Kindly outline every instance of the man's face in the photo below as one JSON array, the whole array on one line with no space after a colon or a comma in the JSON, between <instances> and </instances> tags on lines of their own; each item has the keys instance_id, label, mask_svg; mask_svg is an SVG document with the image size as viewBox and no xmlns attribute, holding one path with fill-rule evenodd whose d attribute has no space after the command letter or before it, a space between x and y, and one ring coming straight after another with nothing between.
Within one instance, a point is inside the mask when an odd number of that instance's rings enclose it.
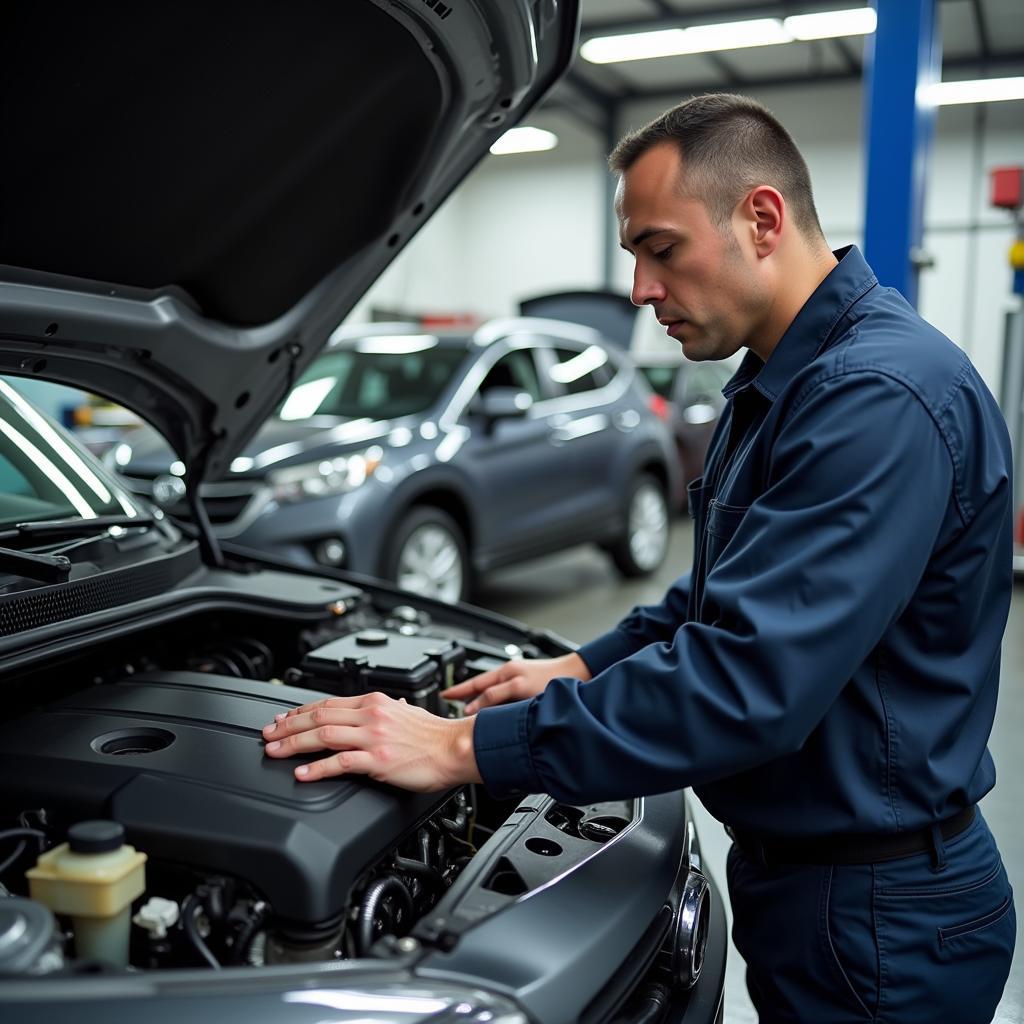
<instances>
[{"instance_id":1,"label":"man's face","mask_svg":"<svg viewBox=\"0 0 1024 1024\"><path fill-rule=\"evenodd\" d=\"M744 253L735 222L720 229L713 223L702 200L684 197L681 188L681 160L675 144L663 143L645 152L621 177L615 198L622 246L636 258L631 300L636 306L651 305L658 320L681 346L686 357L693 360L725 359L745 344L769 305L765 282L760 278L754 253Z\"/></svg>"}]
</instances>

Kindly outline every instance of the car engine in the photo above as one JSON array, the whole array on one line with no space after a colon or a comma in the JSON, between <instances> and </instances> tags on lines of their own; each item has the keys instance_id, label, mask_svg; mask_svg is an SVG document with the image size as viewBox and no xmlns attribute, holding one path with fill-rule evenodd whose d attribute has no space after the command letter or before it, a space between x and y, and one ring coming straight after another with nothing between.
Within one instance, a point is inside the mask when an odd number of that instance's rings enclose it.
<instances>
[{"instance_id":1,"label":"car engine","mask_svg":"<svg viewBox=\"0 0 1024 1024\"><path fill-rule=\"evenodd\" d=\"M0 725L0 880L0 937L19 934L6 951L0 941L0 973L51 970L62 955L78 967L100 958L76 915L51 901L56 919L28 895L43 891L40 854L87 828L103 821L146 859L144 891L131 900L132 921L126 966L151 968L321 961L366 955L381 936L402 936L433 910L486 840L517 806L497 804L475 787L439 794L412 794L359 778L297 784L292 772L299 759L276 761L262 756L262 728L279 713L329 695L383 691L442 714L457 713L438 695L441 689L514 656L539 656L556 650L509 643L509 627L489 630L472 620L439 623L393 594L374 595L346 583L260 571L236 581L234 574L204 571L204 579L190 581L206 598L201 612L179 593L174 616L149 616L144 626L32 664L6 681L13 712ZM525 891L504 859L488 884L495 902ZM544 828L577 830L583 814L562 810ZM608 837L575 840L588 849Z\"/></svg>"}]
</instances>

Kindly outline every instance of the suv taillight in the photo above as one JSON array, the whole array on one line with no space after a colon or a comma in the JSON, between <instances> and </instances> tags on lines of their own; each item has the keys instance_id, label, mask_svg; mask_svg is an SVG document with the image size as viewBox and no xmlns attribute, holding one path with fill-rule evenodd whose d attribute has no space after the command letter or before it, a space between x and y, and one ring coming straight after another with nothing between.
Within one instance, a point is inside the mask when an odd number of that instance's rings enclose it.
<instances>
[{"instance_id":1,"label":"suv taillight","mask_svg":"<svg viewBox=\"0 0 1024 1024\"><path fill-rule=\"evenodd\" d=\"M666 422L669 418L669 406L667 400L662 396L655 393L650 396L649 403L649 409L661 420Z\"/></svg>"}]
</instances>

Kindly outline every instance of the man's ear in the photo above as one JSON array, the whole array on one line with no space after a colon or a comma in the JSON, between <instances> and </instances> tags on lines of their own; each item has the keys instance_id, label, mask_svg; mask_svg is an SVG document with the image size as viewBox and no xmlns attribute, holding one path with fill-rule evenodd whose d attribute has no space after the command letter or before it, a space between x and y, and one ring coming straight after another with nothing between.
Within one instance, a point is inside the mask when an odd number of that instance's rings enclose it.
<instances>
[{"instance_id":1,"label":"man's ear","mask_svg":"<svg viewBox=\"0 0 1024 1024\"><path fill-rule=\"evenodd\" d=\"M751 190L740 204L740 213L750 232L749 236L759 257L771 256L781 242L782 233L789 217L784 198L778 190L770 186L760 185Z\"/></svg>"}]
</instances>

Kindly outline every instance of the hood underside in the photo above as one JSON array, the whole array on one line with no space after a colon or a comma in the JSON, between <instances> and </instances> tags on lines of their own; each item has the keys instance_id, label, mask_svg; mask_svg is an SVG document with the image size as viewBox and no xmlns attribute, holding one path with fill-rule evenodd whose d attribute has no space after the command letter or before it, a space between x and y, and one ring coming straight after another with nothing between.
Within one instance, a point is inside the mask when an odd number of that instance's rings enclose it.
<instances>
[{"instance_id":1,"label":"hood underside","mask_svg":"<svg viewBox=\"0 0 1024 1024\"><path fill-rule=\"evenodd\" d=\"M370 284L498 137L542 97L572 59L578 0L297 0L289 2L63 5L57 10L24 1L4 11L5 60L0 72L0 122L5 152L0 177L0 373L43 377L103 394L140 414L167 437L195 480L221 474Z\"/></svg>"}]
</instances>

